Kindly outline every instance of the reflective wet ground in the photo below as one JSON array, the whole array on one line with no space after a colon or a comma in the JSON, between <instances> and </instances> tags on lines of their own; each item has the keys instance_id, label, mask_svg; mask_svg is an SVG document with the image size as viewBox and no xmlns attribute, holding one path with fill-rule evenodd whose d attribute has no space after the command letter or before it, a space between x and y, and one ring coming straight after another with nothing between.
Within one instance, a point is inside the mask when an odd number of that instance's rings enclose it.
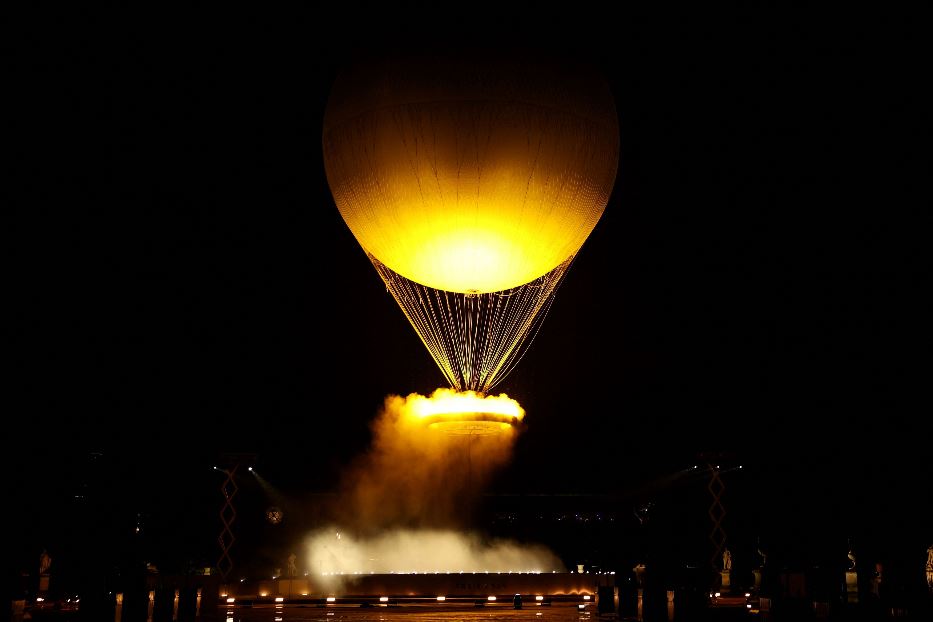
<instances>
[{"instance_id":1,"label":"reflective wet ground","mask_svg":"<svg viewBox=\"0 0 933 622\"><path fill-rule=\"evenodd\" d=\"M499 621L520 622L587 622L600 619L594 608L580 610L576 605L568 605L516 609L506 606L492 608L411 606L387 608L375 607L370 608L354 607L307 607L287 605L277 607L269 605L222 610L220 619L225 622L303 622L307 621L336 622L491 622Z\"/></svg>"},{"instance_id":2,"label":"reflective wet ground","mask_svg":"<svg viewBox=\"0 0 933 622\"><path fill-rule=\"evenodd\" d=\"M221 608L219 622L464 622L635 622L640 619L636 616L600 615L594 604L587 604L582 609L571 603L561 603L546 607L526 606L517 610L505 604L488 607L474 607L449 604L445 606L421 605L406 605L395 607L386 607L279 605L266 604L250 607ZM756 621L761 617L752 614L744 607L728 607L714 608L691 615L675 615L674 607L670 606L653 619L666 619L672 622L713 622Z\"/></svg>"}]
</instances>

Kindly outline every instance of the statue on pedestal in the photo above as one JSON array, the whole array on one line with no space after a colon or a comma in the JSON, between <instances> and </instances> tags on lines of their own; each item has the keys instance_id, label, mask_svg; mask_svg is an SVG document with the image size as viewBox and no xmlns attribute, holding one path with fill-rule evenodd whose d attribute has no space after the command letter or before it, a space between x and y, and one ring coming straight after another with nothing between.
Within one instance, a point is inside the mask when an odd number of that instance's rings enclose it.
<instances>
[{"instance_id":1,"label":"statue on pedestal","mask_svg":"<svg viewBox=\"0 0 933 622\"><path fill-rule=\"evenodd\" d=\"M47 550L43 549L39 561L39 573L38 590L40 594L46 594L49 590L51 558L48 553Z\"/></svg>"},{"instance_id":2,"label":"statue on pedestal","mask_svg":"<svg viewBox=\"0 0 933 622\"><path fill-rule=\"evenodd\" d=\"M298 569L296 564L297 556L292 552L287 559L287 577L293 578L298 576Z\"/></svg>"},{"instance_id":3,"label":"statue on pedestal","mask_svg":"<svg viewBox=\"0 0 933 622\"><path fill-rule=\"evenodd\" d=\"M847 556L849 560L849 567L845 572L846 598L849 603L858 603L858 578L856 568L857 565L855 553L850 547Z\"/></svg>"},{"instance_id":4,"label":"statue on pedestal","mask_svg":"<svg viewBox=\"0 0 933 622\"><path fill-rule=\"evenodd\" d=\"M731 579L732 557L731 551L727 548L724 548L722 555L722 569L720 573L721 577L721 587L724 591L728 591L731 586Z\"/></svg>"},{"instance_id":5,"label":"statue on pedestal","mask_svg":"<svg viewBox=\"0 0 933 622\"><path fill-rule=\"evenodd\" d=\"M40 553L39 575L48 574L51 563L51 558L48 553L44 548L41 554Z\"/></svg>"}]
</instances>

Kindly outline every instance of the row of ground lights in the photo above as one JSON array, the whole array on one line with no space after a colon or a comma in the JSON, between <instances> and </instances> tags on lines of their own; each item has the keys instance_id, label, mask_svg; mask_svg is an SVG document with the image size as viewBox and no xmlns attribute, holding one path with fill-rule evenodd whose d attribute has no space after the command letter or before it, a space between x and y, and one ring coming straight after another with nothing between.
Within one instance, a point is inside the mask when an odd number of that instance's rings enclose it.
<instances>
[{"instance_id":1,"label":"row of ground lights","mask_svg":"<svg viewBox=\"0 0 933 622\"><path fill-rule=\"evenodd\" d=\"M225 602L229 605L233 605L236 601L235 597L227 597ZM325 599L327 603L335 603L337 599L333 596L330 596ZM285 598L283 597L275 597L274 602L284 604ZM491 595L487 597L487 601L493 602L497 601L497 596ZM385 596L379 596L379 602L389 602L389 597ZM543 601L545 597L542 595L536 595L535 600L539 602ZM446 601L446 596L437 596L436 600L440 602ZM590 595L583 595L583 600L586 601L592 600ZM268 595L266 594L261 594L262 598ZM718 597L720 593L716 592L715 596ZM302 593L302 596L307 596L307 593ZM581 604L580 607L584 607L586 605ZM520 594L516 594L516 596L521 596ZM226 596L225 594L221 596Z\"/></svg>"}]
</instances>

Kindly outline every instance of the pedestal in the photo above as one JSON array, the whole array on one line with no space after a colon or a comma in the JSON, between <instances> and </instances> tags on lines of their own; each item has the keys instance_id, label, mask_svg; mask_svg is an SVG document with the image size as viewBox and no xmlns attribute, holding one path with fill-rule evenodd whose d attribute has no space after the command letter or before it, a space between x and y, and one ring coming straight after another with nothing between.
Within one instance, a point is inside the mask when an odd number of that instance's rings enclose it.
<instances>
[{"instance_id":1,"label":"pedestal","mask_svg":"<svg viewBox=\"0 0 933 622\"><path fill-rule=\"evenodd\" d=\"M760 568L752 570L754 582L754 591L759 594L761 589L762 576L762 572Z\"/></svg>"},{"instance_id":2,"label":"pedestal","mask_svg":"<svg viewBox=\"0 0 933 622\"><path fill-rule=\"evenodd\" d=\"M729 591L731 585L731 581L730 577L731 571L724 570L720 572L721 578L721 587L723 592Z\"/></svg>"},{"instance_id":3,"label":"pedestal","mask_svg":"<svg viewBox=\"0 0 933 622\"><path fill-rule=\"evenodd\" d=\"M850 570L845 572L846 596L847 603L858 603L858 581L857 572L853 570Z\"/></svg>"}]
</instances>

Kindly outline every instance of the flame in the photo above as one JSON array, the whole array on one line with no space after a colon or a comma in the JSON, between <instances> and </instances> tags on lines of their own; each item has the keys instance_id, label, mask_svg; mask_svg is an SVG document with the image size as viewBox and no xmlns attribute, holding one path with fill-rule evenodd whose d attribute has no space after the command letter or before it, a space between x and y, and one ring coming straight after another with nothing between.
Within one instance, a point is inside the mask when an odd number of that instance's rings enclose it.
<instances>
[{"instance_id":1,"label":"flame","mask_svg":"<svg viewBox=\"0 0 933 622\"><path fill-rule=\"evenodd\" d=\"M491 413L511 416L520 421L524 416L525 412L518 402L504 394L489 396L473 391L458 392L454 390L445 388L438 388L428 397L419 395L409 396L409 406L414 416L425 417L442 414L483 413Z\"/></svg>"},{"instance_id":2,"label":"flame","mask_svg":"<svg viewBox=\"0 0 933 622\"><path fill-rule=\"evenodd\" d=\"M431 428L453 433L488 433L506 430L524 420L525 411L518 402L504 394L489 396L473 391L458 392L452 389L438 388L428 397L417 394L408 395L404 414L426 424Z\"/></svg>"}]
</instances>

